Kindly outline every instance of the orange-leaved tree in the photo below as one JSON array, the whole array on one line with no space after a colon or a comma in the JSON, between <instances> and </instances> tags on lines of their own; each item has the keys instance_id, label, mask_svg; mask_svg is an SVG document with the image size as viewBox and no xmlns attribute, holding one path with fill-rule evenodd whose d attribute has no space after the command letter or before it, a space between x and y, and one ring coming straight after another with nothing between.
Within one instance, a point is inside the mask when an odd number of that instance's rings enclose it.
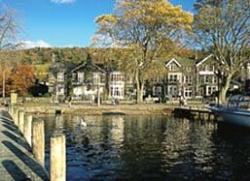
<instances>
[{"instance_id":1,"label":"orange-leaved tree","mask_svg":"<svg viewBox=\"0 0 250 181\"><path fill-rule=\"evenodd\" d=\"M12 71L12 75L10 78L11 85L11 89L17 92L18 94L23 95L27 95L28 93L29 88L30 88L34 85L35 81L35 75L33 66L26 64L18 64Z\"/></svg>"}]
</instances>

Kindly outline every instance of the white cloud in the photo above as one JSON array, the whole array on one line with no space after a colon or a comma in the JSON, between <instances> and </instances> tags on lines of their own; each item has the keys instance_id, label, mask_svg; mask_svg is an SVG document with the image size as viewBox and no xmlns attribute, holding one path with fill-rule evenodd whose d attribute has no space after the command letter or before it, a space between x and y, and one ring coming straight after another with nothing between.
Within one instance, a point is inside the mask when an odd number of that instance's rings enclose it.
<instances>
[{"instance_id":1,"label":"white cloud","mask_svg":"<svg viewBox=\"0 0 250 181\"><path fill-rule=\"evenodd\" d=\"M51 2L59 4L66 4L73 3L77 0L50 0Z\"/></svg>"},{"instance_id":2,"label":"white cloud","mask_svg":"<svg viewBox=\"0 0 250 181\"><path fill-rule=\"evenodd\" d=\"M48 43L42 40L34 41L30 41L24 40L26 41L21 41L20 44L20 49L28 49L37 47L46 48L50 47L52 46Z\"/></svg>"}]
</instances>

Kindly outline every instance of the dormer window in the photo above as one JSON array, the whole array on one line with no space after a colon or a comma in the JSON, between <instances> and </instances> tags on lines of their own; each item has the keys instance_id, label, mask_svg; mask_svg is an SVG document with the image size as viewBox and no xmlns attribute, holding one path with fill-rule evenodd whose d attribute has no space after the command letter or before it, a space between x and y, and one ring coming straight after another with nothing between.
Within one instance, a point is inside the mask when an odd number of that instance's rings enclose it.
<instances>
[{"instance_id":1,"label":"dormer window","mask_svg":"<svg viewBox=\"0 0 250 181\"><path fill-rule=\"evenodd\" d=\"M171 63L173 64L170 64L169 69L170 71L174 71L177 70L177 65L175 63Z\"/></svg>"}]
</instances>

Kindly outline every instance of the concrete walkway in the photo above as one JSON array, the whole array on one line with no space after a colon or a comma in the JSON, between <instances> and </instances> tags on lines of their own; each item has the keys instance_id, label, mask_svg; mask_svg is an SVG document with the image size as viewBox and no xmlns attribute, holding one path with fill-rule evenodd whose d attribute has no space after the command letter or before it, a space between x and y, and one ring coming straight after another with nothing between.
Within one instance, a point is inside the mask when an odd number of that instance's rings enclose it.
<instances>
[{"instance_id":1,"label":"concrete walkway","mask_svg":"<svg viewBox=\"0 0 250 181\"><path fill-rule=\"evenodd\" d=\"M0 107L0 181L24 181L33 180L31 181L49 180L46 171L42 167L34 158L31 152L31 149L21 134L18 129L13 123L8 113L4 109Z\"/></svg>"}]
</instances>

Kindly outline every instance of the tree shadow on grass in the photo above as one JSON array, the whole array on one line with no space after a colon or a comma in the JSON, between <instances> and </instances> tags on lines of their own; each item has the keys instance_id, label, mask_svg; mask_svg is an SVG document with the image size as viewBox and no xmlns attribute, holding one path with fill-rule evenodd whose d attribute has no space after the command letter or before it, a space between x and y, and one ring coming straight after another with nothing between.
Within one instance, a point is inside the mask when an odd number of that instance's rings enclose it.
<instances>
[{"instance_id":1,"label":"tree shadow on grass","mask_svg":"<svg viewBox=\"0 0 250 181\"><path fill-rule=\"evenodd\" d=\"M48 177L43 167L33 158L28 156L22 151L17 147L10 142L8 141L2 141L2 144L6 146L11 152L15 154L16 158L17 157L25 164L39 177L43 180L47 181L48 179Z\"/></svg>"}]
</instances>

